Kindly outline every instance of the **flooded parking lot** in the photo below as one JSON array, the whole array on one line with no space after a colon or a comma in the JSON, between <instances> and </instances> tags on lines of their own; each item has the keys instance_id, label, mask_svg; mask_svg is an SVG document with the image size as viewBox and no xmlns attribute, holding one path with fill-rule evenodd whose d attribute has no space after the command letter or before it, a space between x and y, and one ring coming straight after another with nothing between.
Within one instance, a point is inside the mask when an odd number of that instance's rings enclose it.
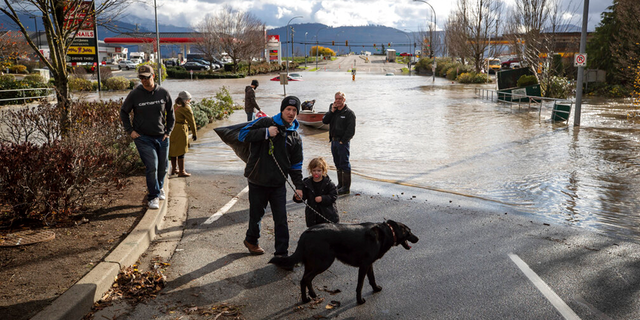
<instances>
[{"instance_id":1,"label":"flooded parking lot","mask_svg":"<svg viewBox=\"0 0 640 320\"><path fill-rule=\"evenodd\" d=\"M573 127L573 112L568 123L550 121L550 111L546 108L540 113L536 110L479 99L474 94L475 85L461 85L439 78L433 83L430 77L358 73L355 82L347 72L303 73L304 81L290 83L286 89L287 94L297 95L302 101L316 99L316 109L326 111L336 91L346 91L348 105L357 114L357 131L352 143L352 165L355 173L365 177L469 196L512 205L519 210L577 226L640 239L640 220L638 216L640 189L638 185L640 144L638 137L639 126L627 120L627 105L619 101L589 100L583 102L581 127ZM189 90L196 100L213 96L222 85L226 86L237 103L242 104L245 86L254 78L245 79L184 81L169 80L162 83L174 95L183 90ZM221 170L241 170L243 163L211 132L206 132L190 151L206 157L193 165L210 167ZM284 91L279 82L269 81L273 74L255 77L261 81L257 93L258 102L269 115L277 114ZM327 132L303 127L301 133L303 137L305 161L317 156L331 157ZM229 124L243 121L245 116L242 110L221 124ZM103 93L102 98L119 98L127 93ZM95 93L84 98L96 98Z\"/></svg>"}]
</instances>

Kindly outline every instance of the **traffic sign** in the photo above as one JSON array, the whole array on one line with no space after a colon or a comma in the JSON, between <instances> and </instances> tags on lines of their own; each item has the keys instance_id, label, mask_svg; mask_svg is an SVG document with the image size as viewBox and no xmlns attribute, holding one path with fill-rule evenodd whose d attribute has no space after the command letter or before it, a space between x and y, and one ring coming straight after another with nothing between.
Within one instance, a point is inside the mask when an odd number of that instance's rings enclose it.
<instances>
[{"instance_id":1,"label":"traffic sign","mask_svg":"<svg viewBox=\"0 0 640 320\"><path fill-rule=\"evenodd\" d=\"M582 53L575 55L574 62L574 66L579 67L579 66L586 67L587 65L587 54L585 53Z\"/></svg>"}]
</instances>

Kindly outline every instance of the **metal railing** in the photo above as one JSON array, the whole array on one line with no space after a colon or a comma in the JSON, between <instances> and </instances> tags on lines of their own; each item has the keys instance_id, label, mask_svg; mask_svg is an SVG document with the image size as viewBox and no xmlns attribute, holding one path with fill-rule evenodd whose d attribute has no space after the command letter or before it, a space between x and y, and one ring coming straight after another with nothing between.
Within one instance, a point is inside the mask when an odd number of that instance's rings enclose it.
<instances>
[{"instance_id":1,"label":"metal railing","mask_svg":"<svg viewBox=\"0 0 640 320\"><path fill-rule=\"evenodd\" d=\"M6 92L18 92L17 96L12 98L8 98L0 99L0 102L9 101L23 100L48 98L55 94L55 88L31 88L27 89L18 89L0 90L0 95ZM26 96L21 92L34 91L38 91L38 90L42 91L46 93L46 95L32 96Z\"/></svg>"},{"instance_id":2,"label":"metal railing","mask_svg":"<svg viewBox=\"0 0 640 320\"><path fill-rule=\"evenodd\" d=\"M475 94L483 99L488 99L492 101L507 103L512 104L516 104L520 107L524 104L528 105L529 108L533 108L537 107L539 112L539 117L546 102L550 104L553 109L553 112L564 113L569 113L561 110L556 110L555 106L559 104L568 104L573 105L572 101L564 99L551 98L538 96L532 96L524 94L514 93L497 90L492 90L479 88L475 88ZM568 115L566 117L568 120Z\"/></svg>"}]
</instances>

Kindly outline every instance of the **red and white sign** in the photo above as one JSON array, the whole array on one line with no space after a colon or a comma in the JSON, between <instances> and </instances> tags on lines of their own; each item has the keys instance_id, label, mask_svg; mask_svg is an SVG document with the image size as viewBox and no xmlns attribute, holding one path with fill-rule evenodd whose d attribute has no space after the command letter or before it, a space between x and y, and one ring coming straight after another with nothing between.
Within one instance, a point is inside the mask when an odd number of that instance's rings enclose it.
<instances>
[{"instance_id":1,"label":"red and white sign","mask_svg":"<svg viewBox=\"0 0 640 320\"><path fill-rule=\"evenodd\" d=\"M579 66L586 67L587 65L587 54L585 53L582 53L575 55L574 62L574 66L579 67Z\"/></svg>"},{"instance_id":2,"label":"red and white sign","mask_svg":"<svg viewBox=\"0 0 640 320\"><path fill-rule=\"evenodd\" d=\"M268 41L271 42L280 42L280 40L279 35L269 35L268 37Z\"/></svg>"},{"instance_id":3,"label":"red and white sign","mask_svg":"<svg viewBox=\"0 0 640 320\"><path fill-rule=\"evenodd\" d=\"M76 37L81 38L93 38L95 37L94 32L93 30L79 30L77 33Z\"/></svg>"}]
</instances>

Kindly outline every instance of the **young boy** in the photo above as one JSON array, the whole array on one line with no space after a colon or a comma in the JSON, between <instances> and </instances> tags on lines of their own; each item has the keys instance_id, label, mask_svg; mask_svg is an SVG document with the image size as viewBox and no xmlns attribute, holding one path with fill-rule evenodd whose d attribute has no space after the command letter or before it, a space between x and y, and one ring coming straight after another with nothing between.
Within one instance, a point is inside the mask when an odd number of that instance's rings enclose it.
<instances>
[{"instance_id":1,"label":"young boy","mask_svg":"<svg viewBox=\"0 0 640 320\"><path fill-rule=\"evenodd\" d=\"M311 175L303 180L303 199L307 201L308 206L305 211L305 217L307 228L317 224L331 222L338 223L339 221L336 204L337 194L337 188L327 175L328 163L321 157L312 159L308 166L308 170ZM294 196L294 201L300 203L303 201Z\"/></svg>"}]
</instances>

